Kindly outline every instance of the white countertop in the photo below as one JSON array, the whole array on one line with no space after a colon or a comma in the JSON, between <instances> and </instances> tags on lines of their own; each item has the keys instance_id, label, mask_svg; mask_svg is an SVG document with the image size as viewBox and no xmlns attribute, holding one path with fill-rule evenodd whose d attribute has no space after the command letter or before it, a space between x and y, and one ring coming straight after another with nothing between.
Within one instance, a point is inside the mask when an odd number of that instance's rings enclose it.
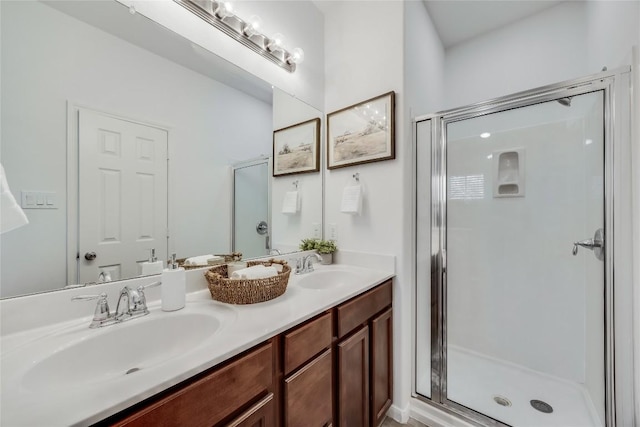
<instances>
[{"instance_id":1,"label":"white countertop","mask_svg":"<svg viewBox=\"0 0 640 427\"><path fill-rule=\"evenodd\" d=\"M177 356L155 367L141 370L131 375L122 375L107 381L83 381L82 386L54 388L30 387L24 381L26 371L46 357L39 345L43 338L66 336L83 339L135 322L161 316L168 317L175 314L160 311L159 301L149 303L150 315L120 324L96 329L88 329L91 316L73 319L3 335L1 341L2 358L0 364L2 384L0 422L2 426L83 425L94 423L129 407L226 360L292 327L393 277L393 272L358 267L357 266L317 266L316 270L343 269L358 273L360 279L331 288L319 290L302 288L299 284L303 277L292 273L285 294L271 301L248 305L229 305L213 301L207 289L197 289L187 294L187 305L182 311L217 310L226 321L217 333ZM129 342L118 343L122 352L126 352Z\"/></svg>"}]
</instances>

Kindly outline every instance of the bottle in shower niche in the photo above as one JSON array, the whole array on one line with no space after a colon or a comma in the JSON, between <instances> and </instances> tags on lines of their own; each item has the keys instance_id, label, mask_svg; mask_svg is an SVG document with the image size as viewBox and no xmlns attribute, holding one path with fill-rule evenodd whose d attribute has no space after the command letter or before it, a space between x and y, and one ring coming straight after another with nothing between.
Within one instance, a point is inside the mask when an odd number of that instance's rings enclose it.
<instances>
[{"instance_id":1,"label":"bottle in shower niche","mask_svg":"<svg viewBox=\"0 0 640 427\"><path fill-rule=\"evenodd\" d=\"M162 276L161 295L161 306L163 311L174 311L182 309L185 305L186 291L186 274L184 268L178 266L176 259L176 254L174 252L168 265L168 268L163 270Z\"/></svg>"}]
</instances>

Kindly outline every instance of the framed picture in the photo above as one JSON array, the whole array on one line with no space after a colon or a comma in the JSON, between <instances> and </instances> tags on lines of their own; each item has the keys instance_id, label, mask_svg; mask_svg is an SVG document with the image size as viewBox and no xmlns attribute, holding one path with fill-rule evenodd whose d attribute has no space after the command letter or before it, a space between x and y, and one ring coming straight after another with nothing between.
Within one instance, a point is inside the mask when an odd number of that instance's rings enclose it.
<instances>
[{"instance_id":1,"label":"framed picture","mask_svg":"<svg viewBox=\"0 0 640 427\"><path fill-rule=\"evenodd\" d=\"M320 160L319 156L320 138L320 119L317 118L274 131L273 142L273 177L310 172L316 172L320 170Z\"/></svg>"},{"instance_id":2,"label":"framed picture","mask_svg":"<svg viewBox=\"0 0 640 427\"><path fill-rule=\"evenodd\" d=\"M394 159L395 155L395 92L391 92L362 102L327 115L327 169L332 169L373 162Z\"/></svg>"}]
</instances>

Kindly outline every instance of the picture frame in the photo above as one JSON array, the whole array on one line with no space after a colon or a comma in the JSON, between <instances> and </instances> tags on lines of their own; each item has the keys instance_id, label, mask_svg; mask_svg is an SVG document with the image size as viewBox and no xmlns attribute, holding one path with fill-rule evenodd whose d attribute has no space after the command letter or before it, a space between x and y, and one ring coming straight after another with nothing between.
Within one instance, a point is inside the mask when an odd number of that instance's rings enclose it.
<instances>
[{"instance_id":1,"label":"picture frame","mask_svg":"<svg viewBox=\"0 0 640 427\"><path fill-rule=\"evenodd\" d=\"M327 115L327 169L333 169L374 162L395 159L395 92L392 91L331 113Z\"/></svg>"},{"instance_id":2,"label":"picture frame","mask_svg":"<svg viewBox=\"0 0 640 427\"><path fill-rule=\"evenodd\" d=\"M320 118L317 118L292 125L284 128L273 131L273 177L312 172L319 172L320 168Z\"/></svg>"}]
</instances>

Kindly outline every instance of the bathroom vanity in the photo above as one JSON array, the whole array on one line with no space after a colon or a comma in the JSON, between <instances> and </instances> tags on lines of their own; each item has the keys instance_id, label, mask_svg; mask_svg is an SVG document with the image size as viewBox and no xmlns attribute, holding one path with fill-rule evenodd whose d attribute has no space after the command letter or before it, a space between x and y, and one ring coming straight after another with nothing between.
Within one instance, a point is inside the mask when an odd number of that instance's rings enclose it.
<instances>
[{"instance_id":1,"label":"bathroom vanity","mask_svg":"<svg viewBox=\"0 0 640 427\"><path fill-rule=\"evenodd\" d=\"M184 310L163 313L158 300L159 288L151 288L148 292L150 314L141 318L102 328L88 329L94 302L71 302L70 298L87 292L79 289L2 301L2 316L14 316L28 306L49 315L49 320L28 319L2 334L2 424L11 425L224 425L305 426L346 425L379 426L392 402L392 272L344 265L319 266L311 273L291 276L287 290L281 297L263 303L240 306L224 304L211 300L202 271L189 271L187 302ZM111 300L126 282L101 285ZM128 286L137 286L153 279L143 278Z\"/></svg>"},{"instance_id":2,"label":"bathroom vanity","mask_svg":"<svg viewBox=\"0 0 640 427\"><path fill-rule=\"evenodd\" d=\"M315 426L343 425L378 426L392 403L392 282L389 280L374 288L254 347L230 360L97 424L121 426L170 425L210 426L215 425L246 426Z\"/></svg>"}]
</instances>

